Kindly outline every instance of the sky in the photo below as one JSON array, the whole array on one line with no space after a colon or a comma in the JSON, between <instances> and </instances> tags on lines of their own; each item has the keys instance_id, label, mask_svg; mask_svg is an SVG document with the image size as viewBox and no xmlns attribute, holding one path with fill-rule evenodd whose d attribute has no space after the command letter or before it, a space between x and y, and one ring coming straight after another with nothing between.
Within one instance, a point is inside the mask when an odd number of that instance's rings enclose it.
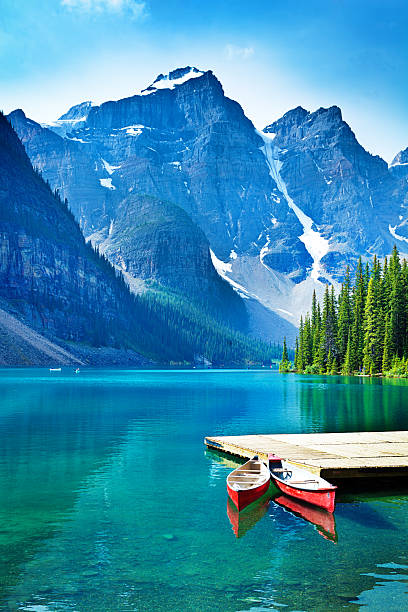
<instances>
[{"instance_id":1,"label":"sky","mask_svg":"<svg viewBox=\"0 0 408 612\"><path fill-rule=\"evenodd\" d=\"M86 100L96 103L133 95L151 83L158 74L189 65L212 70L222 83L226 94L240 103L248 117L261 129L298 105L312 111L320 107L339 106L361 144L372 153L380 155L389 162L400 150L408 147L408 3L403 0L193 0L19 0L0 0L0 108L6 113L21 107L29 117L40 122L53 121L73 105Z\"/></svg>"}]
</instances>

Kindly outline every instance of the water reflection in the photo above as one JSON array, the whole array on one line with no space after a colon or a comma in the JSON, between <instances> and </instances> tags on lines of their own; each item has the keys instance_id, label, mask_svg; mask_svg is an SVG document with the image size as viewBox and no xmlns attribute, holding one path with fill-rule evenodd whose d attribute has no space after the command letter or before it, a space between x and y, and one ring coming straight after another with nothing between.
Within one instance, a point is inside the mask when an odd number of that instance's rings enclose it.
<instances>
[{"instance_id":1,"label":"water reflection","mask_svg":"<svg viewBox=\"0 0 408 612\"><path fill-rule=\"evenodd\" d=\"M283 495L279 495L273 499L273 503L277 504L290 512L294 515L314 525L318 533L326 539L336 543L338 539L334 514L328 512L323 509L306 504Z\"/></svg>"},{"instance_id":2,"label":"water reflection","mask_svg":"<svg viewBox=\"0 0 408 612\"><path fill-rule=\"evenodd\" d=\"M267 511L271 496L270 497L270 492L268 492L258 500L240 512L237 509L228 496L227 502L227 514L234 533L237 538L241 538L261 520L265 515Z\"/></svg>"},{"instance_id":3,"label":"water reflection","mask_svg":"<svg viewBox=\"0 0 408 612\"><path fill-rule=\"evenodd\" d=\"M373 379L358 377L334 377L313 376L302 378L299 387L299 400L304 431L308 431L311 427L315 431L341 432L354 431L384 431L404 429L404 424L407 420L408 381L403 380L398 383L394 380Z\"/></svg>"}]
</instances>

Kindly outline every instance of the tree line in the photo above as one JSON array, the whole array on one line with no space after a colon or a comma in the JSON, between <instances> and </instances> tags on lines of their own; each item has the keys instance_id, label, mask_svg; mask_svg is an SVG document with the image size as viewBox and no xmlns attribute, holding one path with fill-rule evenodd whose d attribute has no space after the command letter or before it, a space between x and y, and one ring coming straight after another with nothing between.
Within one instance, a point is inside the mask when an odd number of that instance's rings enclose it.
<instances>
[{"instance_id":1,"label":"tree line","mask_svg":"<svg viewBox=\"0 0 408 612\"><path fill-rule=\"evenodd\" d=\"M376 256L371 266L362 264L361 257L358 262L354 283L352 284L348 267L339 295L335 295L334 287L326 285L323 302L319 303L314 292L310 311L300 322L299 334L296 343L294 365L288 360L285 342L279 371L288 371L293 369L298 372L320 374L345 374L361 373L372 376L377 374L398 375L408 375L408 264L404 258L402 262L395 246L389 259L385 258L382 265Z\"/></svg>"}]
</instances>

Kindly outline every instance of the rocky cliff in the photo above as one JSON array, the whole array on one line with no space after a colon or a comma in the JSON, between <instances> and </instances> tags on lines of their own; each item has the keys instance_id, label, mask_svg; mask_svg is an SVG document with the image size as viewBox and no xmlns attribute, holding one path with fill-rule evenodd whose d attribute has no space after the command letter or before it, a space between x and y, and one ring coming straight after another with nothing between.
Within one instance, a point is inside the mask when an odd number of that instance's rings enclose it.
<instances>
[{"instance_id":1,"label":"rocky cliff","mask_svg":"<svg viewBox=\"0 0 408 612\"><path fill-rule=\"evenodd\" d=\"M131 298L123 282L117 278L113 269L87 244L72 214L61 200L33 169L24 149L7 120L0 115L0 296L33 327L56 338L72 341L102 342L108 345L136 345L136 329L127 319L124 305L130 302Z\"/></svg>"}]
</instances>

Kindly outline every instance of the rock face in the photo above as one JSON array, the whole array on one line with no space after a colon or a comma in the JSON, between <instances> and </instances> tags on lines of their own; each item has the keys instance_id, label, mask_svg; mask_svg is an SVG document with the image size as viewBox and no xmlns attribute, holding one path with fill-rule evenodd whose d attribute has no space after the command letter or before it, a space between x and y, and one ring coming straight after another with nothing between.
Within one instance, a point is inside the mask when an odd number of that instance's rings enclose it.
<instances>
[{"instance_id":1,"label":"rock face","mask_svg":"<svg viewBox=\"0 0 408 612\"><path fill-rule=\"evenodd\" d=\"M123 283L116 278L114 270L85 241L78 225L64 203L50 189L33 169L24 149L7 120L0 114L0 297L10 306L10 310L20 315L27 324L53 338L94 343L102 336L104 344L117 346L136 344L135 331L127 319L126 307L130 304L132 299Z\"/></svg>"},{"instance_id":2,"label":"rock face","mask_svg":"<svg viewBox=\"0 0 408 612\"><path fill-rule=\"evenodd\" d=\"M327 251L320 260L320 275L327 278L333 277L342 279L347 263L353 268L359 255L369 256L374 253L381 255L389 254L395 241L388 226L394 219L401 202L395 194L396 182L386 163L380 157L370 155L357 141L350 127L343 121L340 109L335 106L310 113L300 107L288 112L279 120L265 128L265 132L274 136L273 143L280 166L280 175L285 183L288 194L301 210L313 220L322 237L327 240Z\"/></svg>"},{"instance_id":3,"label":"rock face","mask_svg":"<svg viewBox=\"0 0 408 612\"><path fill-rule=\"evenodd\" d=\"M404 151L390 169L383 160L366 152L342 117L338 107L309 112L299 106L259 133L237 102L225 97L221 84L212 73L187 67L160 76L138 95L93 107L88 101L73 107L55 123L45 127L26 118L21 110L9 115L33 163L68 202L85 235L131 280L154 280L170 288L233 304L230 294L214 280L214 267L244 300L252 317L261 312L264 329L265 308L295 324L301 312L309 307L312 290L322 293L325 282L340 281L347 264L354 266L359 254L368 259L375 253L383 256L391 251L394 241L404 251L406 176L402 177ZM249 308L250 299L259 303L263 308ZM253 320L249 327L255 330L258 326ZM270 325L276 328L276 317ZM210 262L208 244L212 253Z\"/></svg>"}]
</instances>

